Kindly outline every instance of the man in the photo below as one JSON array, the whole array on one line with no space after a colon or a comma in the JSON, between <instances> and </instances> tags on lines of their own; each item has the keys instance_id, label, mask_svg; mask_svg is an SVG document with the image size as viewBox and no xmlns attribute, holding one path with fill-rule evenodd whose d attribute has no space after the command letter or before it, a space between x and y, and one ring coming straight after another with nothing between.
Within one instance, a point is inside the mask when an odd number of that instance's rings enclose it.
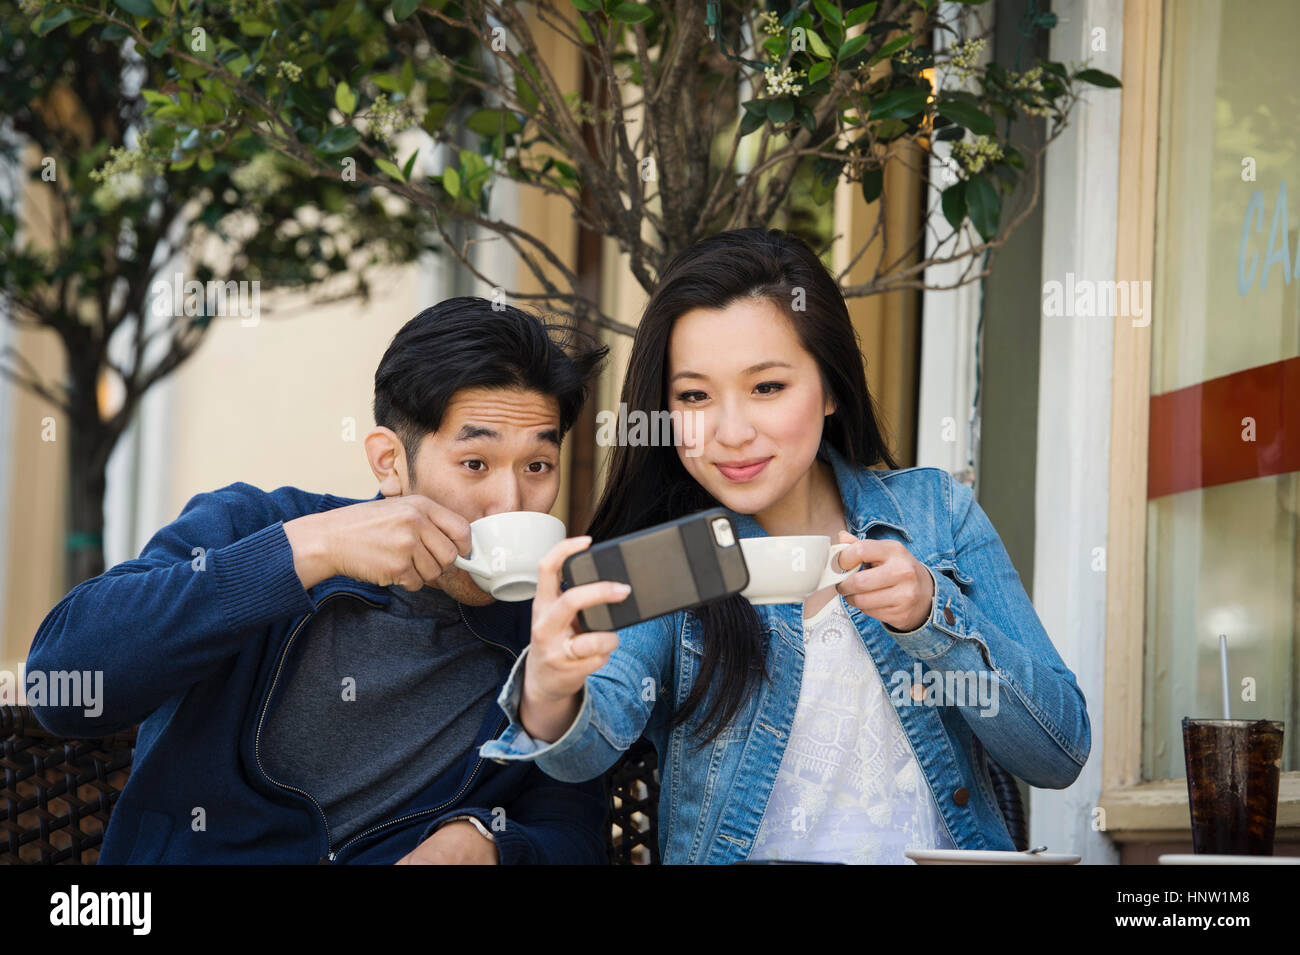
<instances>
[{"instance_id":1,"label":"man","mask_svg":"<svg viewBox=\"0 0 1300 955\"><path fill-rule=\"evenodd\" d=\"M576 785L553 781L534 766L483 760L477 749L507 725L495 699L514 660L529 642L531 603L497 603L452 561L470 553L469 522L500 511L549 511L559 491L560 441L575 419L608 349L581 344L566 350L537 318L515 308L498 310L481 298L456 298L421 312L396 334L375 373L374 428L364 438L365 455L380 487L375 499L361 502L284 486L268 493L242 482L192 498L178 519L156 533L139 556L77 586L45 617L28 656L27 671L103 671L102 712L47 703L34 709L42 725L61 735L87 738L141 723L131 776L112 814L99 859L105 863L603 863L606 813L601 781Z\"/></svg>"}]
</instances>

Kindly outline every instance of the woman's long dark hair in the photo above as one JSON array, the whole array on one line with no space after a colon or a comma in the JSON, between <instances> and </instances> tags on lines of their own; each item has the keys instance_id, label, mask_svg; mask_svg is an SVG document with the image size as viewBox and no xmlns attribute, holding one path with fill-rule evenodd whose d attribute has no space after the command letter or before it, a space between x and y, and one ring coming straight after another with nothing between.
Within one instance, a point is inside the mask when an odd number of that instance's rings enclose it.
<instances>
[{"instance_id":1,"label":"woman's long dark hair","mask_svg":"<svg viewBox=\"0 0 1300 955\"><path fill-rule=\"evenodd\" d=\"M668 410L667 371L670 334L677 318L695 308L722 309L741 298L767 298L788 316L802 344L816 361L837 410L826 418L824 436L852 465L898 467L884 443L869 394L858 339L838 288L814 252L801 240L780 230L740 229L718 233L677 254L669 263L645 309L634 339L621 398L629 415L640 410L653 422L655 413ZM613 448L605 488L587 531L598 542L720 504L686 472L674 447L617 445ZM670 725L681 725L703 704L714 681L719 684L700 726L701 744L712 740L735 718L764 672L765 643L756 611L739 594L695 609L702 625L702 659L698 678Z\"/></svg>"}]
</instances>

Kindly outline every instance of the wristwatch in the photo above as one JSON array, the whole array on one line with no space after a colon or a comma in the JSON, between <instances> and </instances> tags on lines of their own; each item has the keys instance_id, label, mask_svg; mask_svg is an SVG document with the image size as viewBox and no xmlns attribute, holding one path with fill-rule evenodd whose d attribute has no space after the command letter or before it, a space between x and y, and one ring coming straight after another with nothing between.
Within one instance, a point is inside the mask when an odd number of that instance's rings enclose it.
<instances>
[{"instance_id":1,"label":"wristwatch","mask_svg":"<svg viewBox=\"0 0 1300 955\"><path fill-rule=\"evenodd\" d=\"M454 821L463 820L471 822L480 834L495 844L495 839L493 833L483 825L483 824L477 817L470 815L463 815L454 817L445 821L439 828Z\"/></svg>"}]
</instances>

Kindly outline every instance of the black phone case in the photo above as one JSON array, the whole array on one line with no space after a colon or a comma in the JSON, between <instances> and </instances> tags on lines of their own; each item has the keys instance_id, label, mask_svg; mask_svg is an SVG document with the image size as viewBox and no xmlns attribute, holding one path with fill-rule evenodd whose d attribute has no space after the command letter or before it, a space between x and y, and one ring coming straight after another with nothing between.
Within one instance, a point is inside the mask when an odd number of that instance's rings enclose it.
<instances>
[{"instance_id":1,"label":"black phone case","mask_svg":"<svg viewBox=\"0 0 1300 955\"><path fill-rule=\"evenodd\" d=\"M749 573L733 526L723 508L715 508L599 543L565 560L561 577L569 587L602 580L622 581L633 589L624 601L591 607L579 612L579 621L587 631L616 630L678 610L687 609L740 592L749 584ZM714 521L724 521L731 544L720 544L714 534Z\"/></svg>"}]
</instances>

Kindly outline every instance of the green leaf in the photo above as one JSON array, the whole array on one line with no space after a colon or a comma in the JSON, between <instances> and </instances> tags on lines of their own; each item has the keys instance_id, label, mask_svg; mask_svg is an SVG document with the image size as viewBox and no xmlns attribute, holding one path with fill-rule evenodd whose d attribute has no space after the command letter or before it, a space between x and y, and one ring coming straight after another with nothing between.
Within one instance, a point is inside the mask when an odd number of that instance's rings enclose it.
<instances>
[{"instance_id":1,"label":"green leaf","mask_svg":"<svg viewBox=\"0 0 1300 955\"><path fill-rule=\"evenodd\" d=\"M391 177L403 182L407 181L400 168L390 161L376 156L375 161L376 166L382 171Z\"/></svg>"},{"instance_id":2,"label":"green leaf","mask_svg":"<svg viewBox=\"0 0 1300 955\"><path fill-rule=\"evenodd\" d=\"M150 0L115 0L115 4L121 9L132 15L144 18L151 18L155 17L159 14Z\"/></svg>"},{"instance_id":3,"label":"green leaf","mask_svg":"<svg viewBox=\"0 0 1300 955\"><path fill-rule=\"evenodd\" d=\"M359 143L361 138L359 132L351 126L331 128L320 140L316 147L326 154L334 154L341 153L353 148Z\"/></svg>"},{"instance_id":4,"label":"green leaf","mask_svg":"<svg viewBox=\"0 0 1300 955\"><path fill-rule=\"evenodd\" d=\"M938 105L938 114L970 130L977 135L992 136L995 131L995 125L993 119L976 107L964 102L943 98Z\"/></svg>"},{"instance_id":5,"label":"green leaf","mask_svg":"<svg viewBox=\"0 0 1300 955\"><path fill-rule=\"evenodd\" d=\"M69 8L64 7L58 10L51 16L40 21L35 30L39 36L44 36L53 30L73 19L77 16L76 12Z\"/></svg>"},{"instance_id":6,"label":"green leaf","mask_svg":"<svg viewBox=\"0 0 1300 955\"><path fill-rule=\"evenodd\" d=\"M404 60L400 73L401 92L405 95L409 96L414 86L414 68L412 60L409 57Z\"/></svg>"},{"instance_id":7,"label":"green leaf","mask_svg":"<svg viewBox=\"0 0 1300 955\"><path fill-rule=\"evenodd\" d=\"M875 168L864 171L861 181L861 186L864 202L871 203L877 200L883 191L883 169Z\"/></svg>"},{"instance_id":8,"label":"green leaf","mask_svg":"<svg viewBox=\"0 0 1300 955\"><path fill-rule=\"evenodd\" d=\"M807 30L807 38L810 50L816 56L824 60L830 60L833 55L831 50L817 32L813 30Z\"/></svg>"},{"instance_id":9,"label":"green leaf","mask_svg":"<svg viewBox=\"0 0 1300 955\"><path fill-rule=\"evenodd\" d=\"M346 0L346 2L337 3L331 10L321 30L322 39L328 39L332 33L340 27L350 17L356 6L356 0Z\"/></svg>"},{"instance_id":10,"label":"green leaf","mask_svg":"<svg viewBox=\"0 0 1300 955\"><path fill-rule=\"evenodd\" d=\"M152 57L156 58L160 57L167 47L170 41L170 37L166 34L163 34L150 45L149 49L149 53Z\"/></svg>"},{"instance_id":11,"label":"green leaf","mask_svg":"<svg viewBox=\"0 0 1300 955\"><path fill-rule=\"evenodd\" d=\"M961 180L943 191L941 198L942 211L946 219L954 230L959 230L967 214L966 191L966 180Z\"/></svg>"},{"instance_id":12,"label":"green leaf","mask_svg":"<svg viewBox=\"0 0 1300 955\"><path fill-rule=\"evenodd\" d=\"M396 21L401 21L409 17L420 6L420 0L394 0L392 6L393 16Z\"/></svg>"},{"instance_id":13,"label":"green leaf","mask_svg":"<svg viewBox=\"0 0 1300 955\"><path fill-rule=\"evenodd\" d=\"M872 38L869 34L861 34L846 41L839 49L836 57L837 61L842 62L852 57L862 51Z\"/></svg>"},{"instance_id":14,"label":"green leaf","mask_svg":"<svg viewBox=\"0 0 1300 955\"><path fill-rule=\"evenodd\" d=\"M835 5L827 0L814 0L814 5L826 20L838 26L842 26L843 22L841 14Z\"/></svg>"},{"instance_id":15,"label":"green leaf","mask_svg":"<svg viewBox=\"0 0 1300 955\"><path fill-rule=\"evenodd\" d=\"M966 199L971 222L984 240L987 241L996 235L1001 208L1001 200L995 188L989 180L982 175L976 175L967 180Z\"/></svg>"},{"instance_id":16,"label":"green leaf","mask_svg":"<svg viewBox=\"0 0 1300 955\"><path fill-rule=\"evenodd\" d=\"M789 122L794 117L794 102L790 99L778 99L769 101L767 114L774 124L781 125Z\"/></svg>"},{"instance_id":17,"label":"green leaf","mask_svg":"<svg viewBox=\"0 0 1300 955\"><path fill-rule=\"evenodd\" d=\"M625 23L637 23L649 20L654 16L654 11L648 7L635 3L625 2L617 5L612 12L614 18Z\"/></svg>"},{"instance_id":18,"label":"green leaf","mask_svg":"<svg viewBox=\"0 0 1300 955\"><path fill-rule=\"evenodd\" d=\"M452 168L447 168L444 172L442 178L442 183L445 190L454 198L459 196L460 190L460 176L456 169Z\"/></svg>"},{"instance_id":19,"label":"green leaf","mask_svg":"<svg viewBox=\"0 0 1300 955\"><path fill-rule=\"evenodd\" d=\"M169 97L154 90L148 89L142 89L141 94L146 102L152 105L159 105L161 106L172 105L173 101Z\"/></svg>"},{"instance_id":20,"label":"green leaf","mask_svg":"<svg viewBox=\"0 0 1300 955\"><path fill-rule=\"evenodd\" d=\"M765 115L750 112L746 112L741 120L740 127L740 135L743 138L751 134L763 126L766 121Z\"/></svg>"},{"instance_id":21,"label":"green leaf","mask_svg":"<svg viewBox=\"0 0 1300 955\"><path fill-rule=\"evenodd\" d=\"M334 100L337 107L346 115L350 115L354 112L356 105L356 96L346 81L341 81L336 87Z\"/></svg>"},{"instance_id":22,"label":"green leaf","mask_svg":"<svg viewBox=\"0 0 1300 955\"><path fill-rule=\"evenodd\" d=\"M810 133L815 133L817 124L815 116L811 108L802 103L796 103L796 117L803 128Z\"/></svg>"},{"instance_id":23,"label":"green leaf","mask_svg":"<svg viewBox=\"0 0 1300 955\"><path fill-rule=\"evenodd\" d=\"M450 109L450 104L438 102L429 106L422 121L422 127L431 134L436 134L440 132L444 120Z\"/></svg>"},{"instance_id":24,"label":"green leaf","mask_svg":"<svg viewBox=\"0 0 1300 955\"><path fill-rule=\"evenodd\" d=\"M844 22L846 27L851 27L869 20L874 13L877 7L877 2L870 2L851 11L846 16Z\"/></svg>"},{"instance_id":25,"label":"green leaf","mask_svg":"<svg viewBox=\"0 0 1300 955\"><path fill-rule=\"evenodd\" d=\"M877 62L890 56L904 47L915 38L915 34L907 34L890 41L880 48L872 57L872 62Z\"/></svg>"},{"instance_id":26,"label":"green leaf","mask_svg":"<svg viewBox=\"0 0 1300 955\"><path fill-rule=\"evenodd\" d=\"M1117 88L1121 86L1120 80L1106 72L1094 69L1084 69L1075 74L1076 79L1104 88Z\"/></svg>"},{"instance_id":27,"label":"green leaf","mask_svg":"<svg viewBox=\"0 0 1300 955\"><path fill-rule=\"evenodd\" d=\"M493 137L503 133L511 134L521 132L523 125L514 113L503 109L480 109L470 115L465 124L468 128L484 137Z\"/></svg>"},{"instance_id":28,"label":"green leaf","mask_svg":"<svg viewBox=\"0 0 1300 955\"><path fill-rule=\"evenodd\" d=\"M578 10L584 12L598 12L601 8L600 0L571 0L573 6Z\"/></svg>"},{"instance_id":29,"label":"green leaf","mask_svg":"<svg viewBox=\"0 0 1300 955\"><path fill-rule=\"evenodd\" d=\"M926 87L914 86L906 86L889 90L871 104L869 118L873 120L900 119L912 116L924 110L929 96L929 91Z\"/></svg>"},{"instance_id":30,"label":"green leaf","mask_svg":"<svg viewBox=\"0 0 1300 955\"><path fill-rule=\"evenodd\" d=\"M417 148L411 155L403 166L401 171L403 181L409 181L412 169L413 169L419 151Z\"/></svg>"},{"instance_id":31,"label":"green leaf","mask_svg":"<svg viewBox=\"0 0 1300 955\"><path fill-rule=\"evenodd\" d=\"M820 62L813 65L810 69L807 77L809 86L814 85L829 74L832 67L831 62Z\"/></svg>"},{"instance_id":32,"label":"green leaf","mask_svg":"<svg viewBox=\"0 0 1300 955\"><path fill-rule=\"evenodd\" d=\"M770 102L765 100L752 100L741 103L744 111L740 126L740 133L742 138L763 127L767 119L767 113Z\"/></svg>"},{"instance_id":33,"label":"green leaf","mask_svg":"<svg viewBox=\"0 0 1300 955\"><path fill-rule=\"evenodd\" d=\"M539 98L527 78L523 73L515 73L514 82L515 91L520 103L530 112L534 111L539 103Z\"/></svg>"},{"instance_id":34,"label":"green leaf","mask_svg":"<svg viewBox=\"0 0 1300 955\"><path fill-rule=\"evenodd\" d=\"M239 23L240 30L244 35L251 36L269 36L274 28L271 24L263 21L253 20L241 20Z\"/></svg>"}]
</instances>

